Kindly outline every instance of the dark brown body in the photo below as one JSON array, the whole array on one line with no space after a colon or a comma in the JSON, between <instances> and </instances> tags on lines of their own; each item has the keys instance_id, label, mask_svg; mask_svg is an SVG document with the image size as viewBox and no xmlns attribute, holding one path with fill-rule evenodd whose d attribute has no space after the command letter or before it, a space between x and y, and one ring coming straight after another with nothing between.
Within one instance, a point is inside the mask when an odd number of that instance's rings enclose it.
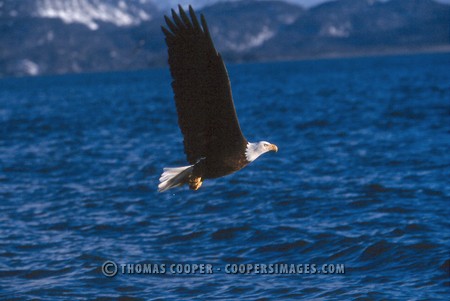
<instances>
[{"instance_id":1,"label":"dark brown body","mask_svg":"<svg viewBox=\"0 0 450 301\"><path fill-rule=\"evenodd\" d=\"M190 177L188 182L190 189L197 190L202 184L203 180L222 177L233 173L240 170L249 164L245 156L245 150L243 153L239 153L228 156L223 156L215 158L214 157L206 158L199 160L199 162L194 165L194 169Z\"/></svg>"}]
</instances>

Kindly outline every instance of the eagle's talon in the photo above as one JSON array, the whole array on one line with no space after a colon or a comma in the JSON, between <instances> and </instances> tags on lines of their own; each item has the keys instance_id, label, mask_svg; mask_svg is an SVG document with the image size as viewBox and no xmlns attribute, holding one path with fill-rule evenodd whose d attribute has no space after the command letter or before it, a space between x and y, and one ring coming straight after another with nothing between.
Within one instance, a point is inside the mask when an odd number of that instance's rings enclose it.
<instances>
[{"instance_id":1,"label":"eagle's talon","mask_svg":"<svg viewBox=\"0 0 450 301\"><path fill-rule=\"evenodd\" d=\"M189 180L189 188L192 190L197 190L201 187L202 183L202 178L200 177L190 177Z\"/></svg>"}]
</instances>

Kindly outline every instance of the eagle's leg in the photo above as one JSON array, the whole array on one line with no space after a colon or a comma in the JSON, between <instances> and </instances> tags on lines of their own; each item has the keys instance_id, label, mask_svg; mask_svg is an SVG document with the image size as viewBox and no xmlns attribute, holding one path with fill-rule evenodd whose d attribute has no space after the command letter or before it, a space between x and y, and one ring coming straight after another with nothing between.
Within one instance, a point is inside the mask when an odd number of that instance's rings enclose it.
<instances>
[{"instance_id":1,"label":"eagle's leg","mask_svg":"<svg viewBox=\"0 0 450 301\"><path fill-rule=\"evenodd\" d=\"M189 182L188 182L190 190L197 190L201 187L202 183L202 177L198 177L191 174L189 178Z\"/></svg>"}]
</instances>

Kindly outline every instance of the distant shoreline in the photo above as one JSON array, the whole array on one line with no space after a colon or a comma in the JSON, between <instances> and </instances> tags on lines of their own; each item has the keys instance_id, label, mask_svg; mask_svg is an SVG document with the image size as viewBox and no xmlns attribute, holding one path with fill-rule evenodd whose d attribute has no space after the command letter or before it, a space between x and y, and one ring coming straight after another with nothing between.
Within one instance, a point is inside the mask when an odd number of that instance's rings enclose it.
<instances>
[{"instance_id":1,"label":"distant shoreline","mask_svg":"<svg viewBox=\"0 0 450 301\"><path fill-rule=\"evenodd\" d=\"M413 49L393 49L360 51L356 51L347 53L341 52L320 54L318 55L285 57L272 59L263 59L251 61L252 60L246 61L242 60L234 61L227 61L225 58L226 63L236 64L257 63L283 62L302 61L312 61L317 60L355 58L374 57L412 55L429 54L433 54L450 53L450 45L442 45L434 47L428 47Z\"/></svg>"},{"instance_id":2,"label":"distant shoreline","mask_svg":"<svg viewBox=\"0 0 450 301\"><path fill-rule=\"evenodd\" d=\"M426 47L419 49L411 49L407 50L403 49L393 49L366 51L347 53L327 53L322 55L308 56L283 57L271 59L247 60L229 60L225 59L225 63L228 65L255 64L261 63L282 62L308 61L325 60L344 59L378 57L401 56L429 54L439 54L450 53L450 45L439 45L441 46L430 47ZM169 66L166 64L156 64L147 68L135 69L112 70L98 71L73 72L57 73L46 73L34 75L0 76L0 80L4 79L17 78L44 77L47 76L58 76L73 75L94 74L115 73L130 72L137 72L156 69L165 68Z\"/></svg>"}]
</instances>

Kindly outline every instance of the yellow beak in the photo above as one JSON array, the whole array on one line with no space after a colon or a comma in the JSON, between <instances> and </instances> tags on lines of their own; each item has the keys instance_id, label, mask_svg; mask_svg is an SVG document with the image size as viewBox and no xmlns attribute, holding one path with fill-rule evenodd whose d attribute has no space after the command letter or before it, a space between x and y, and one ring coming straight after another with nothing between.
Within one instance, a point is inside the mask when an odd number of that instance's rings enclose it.
<instances>
[{"instance_id":1,"label":"yellow beak","mask_svg":"<svg viewBox=\"0 0 450 301\"><path fill-rule=\"evenodd\" d=\"M275 151L273 152L278 152L278 148L275 144L271 144L270 146L270 150Z\"/></svg>"}]
</instances>

